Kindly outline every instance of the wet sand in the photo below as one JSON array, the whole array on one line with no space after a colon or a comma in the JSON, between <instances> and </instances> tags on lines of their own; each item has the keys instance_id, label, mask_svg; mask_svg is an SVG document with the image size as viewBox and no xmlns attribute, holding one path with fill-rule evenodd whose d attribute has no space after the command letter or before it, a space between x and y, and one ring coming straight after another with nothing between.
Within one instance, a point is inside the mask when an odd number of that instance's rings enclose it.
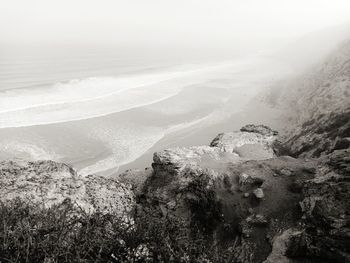
<instances>
[{"instance_id":1,"label":"wet sand","mask_svg":"<svg viewBox=\"0 0 350 263\"><path fill-rule=\"evenodd\" d=\"M108 171L108 174L113 174L120 173L128 169L143 169L151 166L154 152L173 147L207 145L214 139L216 135L223 132L236 131L240 129L243 126L250 123L267 125L276 130L281 131L283 128L283 120L281 116L282 111L256 99L247 104L243 110L215 123L209 124L203 123L169 134L159 141L150 149L144 154L132 162L119 167L118 171Z\"/></svg>"}]
</instances>

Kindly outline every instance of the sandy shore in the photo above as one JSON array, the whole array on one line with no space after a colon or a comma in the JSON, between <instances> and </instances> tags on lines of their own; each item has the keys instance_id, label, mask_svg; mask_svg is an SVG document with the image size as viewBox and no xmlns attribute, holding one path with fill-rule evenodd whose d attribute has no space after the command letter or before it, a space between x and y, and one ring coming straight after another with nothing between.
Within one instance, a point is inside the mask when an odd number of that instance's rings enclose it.
<instances>
[{"instance_id":1,"label":"sandy shore","mask_svg":"<svg viewBox=\"0 0 350 263\"><path fill-rule=\"evenodd\" d=\"M143 169L151 166L154 152L173 147L204 145L209 145L212 140L219 133L238 130L246 124L250 123L267 125L276 130L282 130L283 126L283 122L281 118L282 111L262 102L257 99L255 99L246 105L243 110L215 123L209 124L202 123L167 135L141 156L132 162L119 167L117 173L120 173L128 169ZM107 174L114 174L117 172L109 170Z\"/></svg>"}]
</instances>

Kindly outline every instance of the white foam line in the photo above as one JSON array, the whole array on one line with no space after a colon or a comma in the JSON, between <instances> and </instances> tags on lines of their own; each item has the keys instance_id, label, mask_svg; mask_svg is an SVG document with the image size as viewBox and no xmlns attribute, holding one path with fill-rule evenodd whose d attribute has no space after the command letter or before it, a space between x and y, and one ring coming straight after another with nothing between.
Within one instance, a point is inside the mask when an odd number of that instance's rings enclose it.
<instances>
[{"instance_id":1,"label":"white foam line","mask_svg":"<svg viewBox=\"0 0 350 263\"><path fill-rule=\"evenodd\" d=\"M146 83L135 84L130 87L120 89L116 91L109 92L102 95L93 95L93 97L82 99L77 99L61 101L57 101L53 103L36 103L35 105L31 105L23 107L15 107L10 109L0 110L0 113L7 113L30 109L35 108L47 106L59 105L63 105L67 103L73 103L86 102L106 98L117 94L124 91L149 86L163 82L171 80L175 80L179 78L185 77L192 74L197 73L204 71L211 70L226 66L221 64L219 65L203 67L196 69L184 71L177 71L169 73L160 73L164 75L164 76L157 74L154 77L158 79L144 82ZM119 78L109 77L93 77L89 78L80 80L72 80L68 82L54 84L52 88L62 89L66 89L70 85L92 85L87 81L120 81L125 84L130 81L124 77ZM140 76L131 76L131 79L139 79L153 77L152 75L144 74ZM97 85L96 89L98 90L98 86L96 82L92 84ZM29 97L36 97L31 94L30 93ZM20 89L15 89L16 93ZM84 90L80 90L83 94L84 94ZM43 94L39 94L40 99ZM49 97L53 94L48 93ZM13 98L14 96L10 96L9 99ZM122 83L114 83L119 85ZM9 91L5 91L5 94L9 92ZM28 93L32 92L30 89ZM54 91L57 93L57 90ZM19 95L13 94L17 96ZM81 96L81 94L78 95Z\"/></svg>"},{"instance_id":2,"label":"white foam line","mask_svg":"<svg viewBox=\"0 0 350 263\"><path fill-rule=\"evenodd\" d=\"M222 68L223 64L209 67L202 68L185 72L166 74L167 78L161 77L162 81L159 81L159 75L156 81L148 81L140 85L134 85L130 88L124 88L117 91L107 93L99 96L94 95L95 91L93 88L89 95L95 97L76 100L69 100L70 93L66 94L68 100L64 102L43 103L30 106L0 111L0 128L9 128L33 126L59 123L75 121L88 119L105 116L115 113L153 104L167 99L176 95L185 87L203 81L203 79L199 78L195 73L201 72L203 74L205 71L214 72L213 69ZM137 90L137 88L144 89L137 96L142 100L138 103L130 103L130 105L125 104L119 107L114 107L108 99L121 93L130 90ZM150 96L150 101L145 101L146 99L143 94L146 90L149 85L149 91L154 92L155 100ZM165 89L153 90L152 84L163 85ZM95 79L96 83L91 83L87 82L88 87L92 85L98 86L99 79ZM105 103L109 103L109 108L104 106L103 99L107 99ZM167 81L170 81L169 85L172 85L170 89L165 86ZM82 103L81 108L82 112L78 113L79 103ZM83 105L84 103L88 104L91 101L91 107L89 111L88 105ZM106 89L112 87L111 83L107 83ZM171 83L179 79L181 83ZM78 91L84 93L79 86ZM77 96L77 91L73 90L75 96ZM47 93L49 99L52 94ZM78 83L77 85L84 85L84 83ZM68 110L72 110L70 115ZM167 92L170 94L161 94ZM98 106L96 103L102 103ZM177 76L181 73L180 77ZM66 95L64 93L60 95ZM53 109L48 108L53 107Z\"/></svg>"},{"instance_id":3,"label":"white foam line","mask_svg":"<svg viewBox=\"0 0 350 263\"><path fill-rule=\"evenodd\" d=\"M41 122L39 121L35 123L20 124L14 125L4 125L0 120L0 129L5 128L13 128L28 127L44 125L62 123L66 123L76 121L85 120L94 118L107 116L113 114L129 110L145 106L157 103L170 98L177 95L181 90L178 90L176 93L170 94L159 99L150 101L146 103L143 103L128 107L123 108L123 109L111 112L106 113L94 114L90 114L89 116L79 117L62 120L43 121Z\"/></svg>"}]
</instances>

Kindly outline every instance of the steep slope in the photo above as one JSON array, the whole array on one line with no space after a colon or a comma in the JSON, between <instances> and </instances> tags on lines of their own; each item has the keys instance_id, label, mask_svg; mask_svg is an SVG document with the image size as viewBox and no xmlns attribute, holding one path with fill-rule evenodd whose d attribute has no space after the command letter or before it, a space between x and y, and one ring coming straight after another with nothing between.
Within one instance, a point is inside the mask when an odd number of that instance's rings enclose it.
<instances>
[{"instance_id":1,"label":"steep slope","mask_svg":"<svg viewBox=\"0 0 350 263\"><path fill-rule=\"evenodd\" d=\"M345 149L349 147L350 141L350 41L346 41L324 60L322 64L311 71L292 81L288 81L280 86L272 88L266 100L272 103L278 107L284 108L286 112L283 117L286 126L285 131L285 145L290 149L292 156L309 156L318 157L326 154L338 149Z\"/></svg>"},{"instance_id":2,"label":"steep slope","mask_svg":"<svg viewBox=\"0 0 350 263\"><path fill-rule=\"evenodd\" d=\"M219 262L299 262L350 262L350 215L349 152L350 138L350 42L345 42L326 59L320 66L298 78L272 90L269 99L277 106L286 109L284 117L286 128L278 142L276 136L262 147L265 155L257 154L258 148L246 151L250 146L249 140L245 139L243 134L235 133L218 135L209 147L204 147L172 149L154 154L154 172L145 183L141 200L141 213L146 213L152 217L181 218L189 230L186 237L189 243L195 230L205 234L206 239L220 254ZM229 152L220 156L215 147L221 147ZM261 127L251 126L253 134L257 135ZM285 153L292 156L275 156ZM251 130L246 127L241 130Z\"/></svg>"},{"instance_id":3,"label":"steep slope","mask_svg":"<svg viewBox=\"0 0 350 263\"><path fill-rule=\"evenodd\" d=\"M298 220L302 214L298 203L303 200L302 185L305 181L313 178L319 164L318 160L310 160L296 159L288 156L278 157L274 154L273 143L277 138L276 133L265 126L246 125L238 132L219 134L209 146L168 149L154 154L153 172L144 184L142 194L138 197L139 203L138 216L145 215L152 221L162 220L181 221L183 229L187 229L175 242L188 244L195 242L198 232L205 236L205 240L221 252L219 262L261 262L267 257L271 250L271 244L265 238L272 239L276 234L297 225ZM245 151L241 156L242 148L254 146L252 151ZM209 258L214 257L209 253L201 255ZM264 154L257 155L258 151L264 151Z\"/></svg>"}]
</instances>

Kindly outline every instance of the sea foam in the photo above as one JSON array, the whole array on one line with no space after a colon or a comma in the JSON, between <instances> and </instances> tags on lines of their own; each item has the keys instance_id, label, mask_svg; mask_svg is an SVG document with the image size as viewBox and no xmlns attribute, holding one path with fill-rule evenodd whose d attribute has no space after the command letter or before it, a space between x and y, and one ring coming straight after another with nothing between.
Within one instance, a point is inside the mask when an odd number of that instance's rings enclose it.
<instances>
[{"instance_id":1,"label":"sea foam","mask_svg":"<svg viewBox=\"0 0 350 263\"><path fill-rule=\"evenodd\" d=\"M185 86L197 83L210 78L216 72L221 70L226 65L208 65L184 70L176 70L168 72L114 77L98 77L79 80L72 80L68 82L55 84L50 87L34 89L18 89L2 91L0 98L0 128L28 126L64 122L92 118L126 110L154 103L168 98L175 95Z\"/></svg>"}]
</instances>

